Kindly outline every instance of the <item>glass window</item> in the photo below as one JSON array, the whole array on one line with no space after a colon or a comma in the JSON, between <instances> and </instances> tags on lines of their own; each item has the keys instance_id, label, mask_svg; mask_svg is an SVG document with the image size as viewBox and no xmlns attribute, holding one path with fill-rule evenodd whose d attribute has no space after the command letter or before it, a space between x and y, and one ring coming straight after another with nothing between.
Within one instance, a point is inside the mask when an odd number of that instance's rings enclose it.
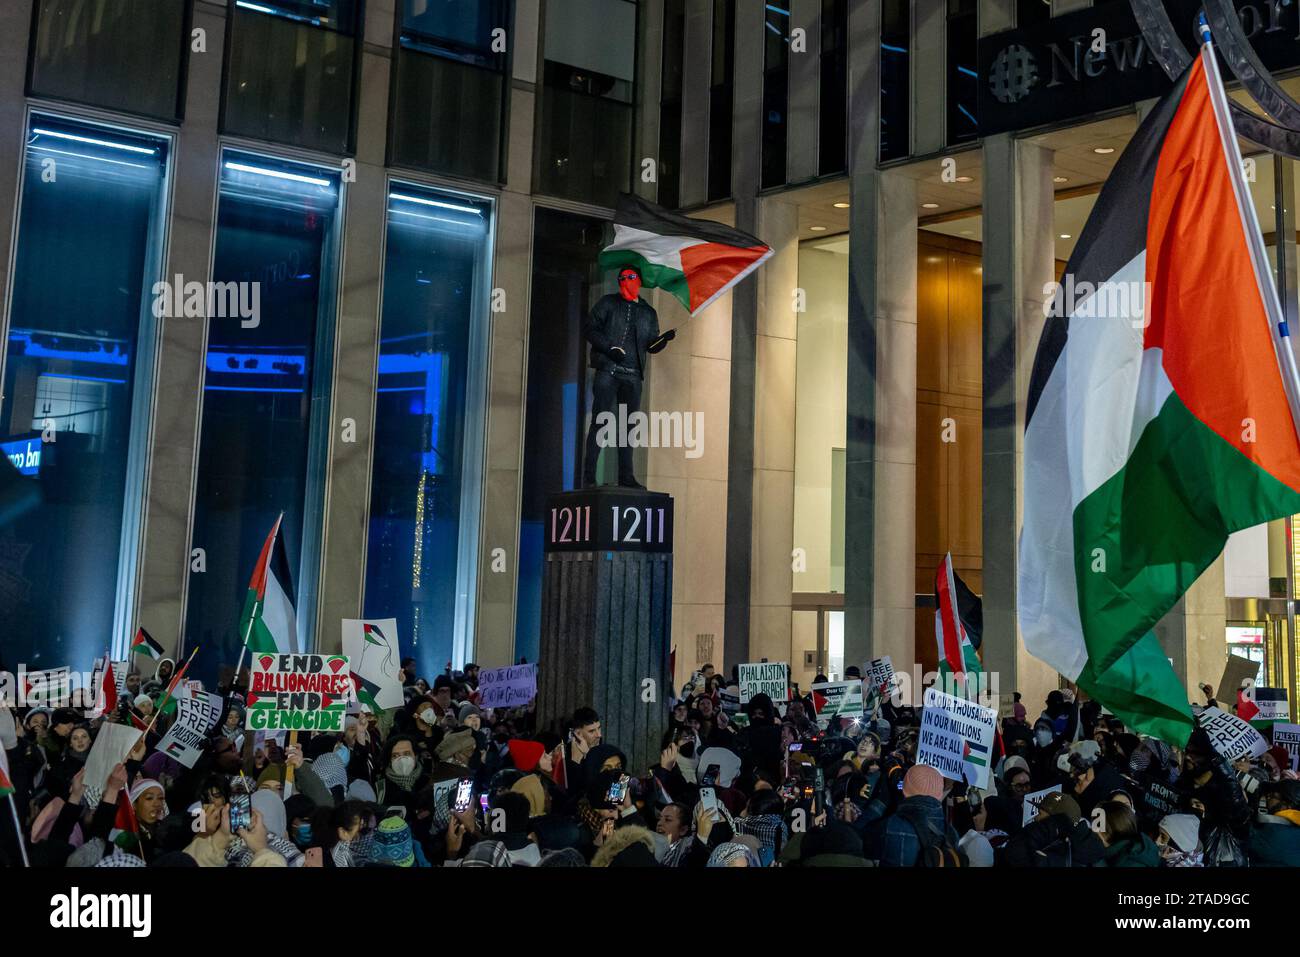
<instances>
[{"instance_id":1,"label":"glass window","mask_svg":"<svg viewBox=\"0 0 1300 957\"><path fill-rule=\"evenodd\" d=\"M364 604L367 617L397 617L404 653L416 656L423 674L438 674L447 660L465 661L470 654L482 459L482 399L489 314L491 204L404 183L393 183L389 192L373 463Z\"/></svg>"},{"instance_id":2,"label":"glass window","mask_svg":"<svg viewBox=\"0 0 1300 957\"><path fill-rule=\"evenodd\" d=\"M1051 0L1016 0L1016 27L1021 28L1048 21L1052 17Z\"/></svg>"},{"instance_id":3,"label":"glass window","mask_svg":"<svg viewBox=\"0 0 1300 957\"><path fill-rule=\"evenodd\" d=\"M978 91L977 59L978 55L978 0L948 0L947 41L947 128L949 145L976 139L979 133L977 113Z\"/></svg>"},{"instance_id":4,"label":"glass window","mask_svg":"<svg viewBox=\"0 0 1300 957\"><path fill-rule=\"evenodd\" d=\"M355 0L232 0L227 48L223 132L331 153L350 153L352 142L353 94L357 56L357 24L360 4Z\"/></svg>"},{"instance_id":5,"label":"glass window","mask_svg":"<svg viewBox=\"0 0 1300 957\"><path fill-rule=\"evenodd\" d=\"M579 487L589 394L586 344L581 334L581 320L603 292L596 258L606 242L606 223L601 220L538 207L535 214L531 300L529 321L527 387L517 597L515 657L537 661L540 634L545 506L547 495ZM608 467L611 456L602 457Z\"/></svg>"},{"instance_id":6,"label":"glass window","mask_svg":"<svg viewBox=\"0 0 1300 957\"><path fill-rule=\"evenodd\" d=\"M28 127L0 411L0 450L41 493L43 504L0 530L0 614L3 618L3 653L9 664L85 667L129 630L149 401L154 337L152 290L161 273L168 140L36 113Z\"/></svg>"},{"instance_id":7,"label":"glass window","mask_svg":"<svg viewBox=\"0 0 1300 957\"><path fill-rule=\"evenodd\" d=\"M31 64L31 92L36 95L61 99L168 120L177 119L181 114L180 83L188 52L187 3L169 0L39 0Z\"/></svg>"},{"instance_id":8,"label":"glass window","mask_svg":"<svg viewBox=\"0 0 1300 957\"><path fill-rule=\"evenodd\" d=\"M843 172L847 167L848 59L848 0L822 0L821 38L819 133L820 138L819 161L819 173L825 175Z\"/></svg>"},{"instance_id":9,"label":"glass window","mask_svg":"<svg viewBox=\"0 0 1300 957\"><path fill-rule=\"evenodd\" d=\"M790 36L790 11L773 4L767 4L765 10L765 32L763 98L764 109L762 133L761 184L764 189L785 184L787 152L787 116L789 81L788 69Z\"/></svg>"},{"instance_id":10,"label":"glass window","mask_svg":"<svg viewBox=\"0 0 1300 957\"><path fill-rule=\"evenodd\" d=\"M881 44L881 104L880 159L884 161L910 155L910 64L911 0L884 0L882 9Z\"/></svg>"},{"instance_id":11,"label":"glass window","mask_svg":"<svg viewBox=\"0 0 1300 957\"><path fill-rule=\"evenodd\" d=\"M225 149L222 154L212 283L232 284L240 309L229 306L235 296L224 295L209 312L198 468L191 547L206 551L206 571L190 575L186 622L187 645L203 644L205 670L237 660L241 641L237 624L248 582L263 543L279 515L283 514L282 533L296 596L298 648L311 648L319 564L322 483L328 439L329 388L333 348L336 235L340 194L339 171Z\"/></svg>"},{"instance_id":12,"label":"glass window","mask_svg":"<svg viewBox=\"0 0 1300 957\"><path fill-rule=\"evenodd\" d=\"M712 44L708 160L708 201L727 199L731 195L732 133L733 109L735 0L713 0Z\"/></svg>"},{"instance_id":13,"label":"glass window","mask_svg":"<svg viewBox=\"0 0 1300 957\"><path fill-rule=\"evenodd\" d=\"M505 50L493 51L493 31L500 28L509 32L512 8L509 0L403 0L402 23L394 83L391 152L394 165L424 168L491 182L503 180L502 148L509 60Z\"/></svg>"},{"instance_id":14,"label":"glass window","mask_svg":"<svg viewBox=\"0 0 1300 957\"><path fill-rule=\"evenodd\" d=\"M669 209L680 206L680 164L685 28L685 0L666 0L663 20L658 180L658 202Z\"/></svg>"},{"instance_id":15,"label":"glass window","mask_svg":"<svg viewBox=\"0 0 1300 957\"><path fill-rule=\"evenodd\" d=\"M545 39L544 86L539 110L537 192L613 207L619 194L630 187L634 80L636 64L637 5L631 0L548 0L545 9Z\"/></svg>"}]
</instances>

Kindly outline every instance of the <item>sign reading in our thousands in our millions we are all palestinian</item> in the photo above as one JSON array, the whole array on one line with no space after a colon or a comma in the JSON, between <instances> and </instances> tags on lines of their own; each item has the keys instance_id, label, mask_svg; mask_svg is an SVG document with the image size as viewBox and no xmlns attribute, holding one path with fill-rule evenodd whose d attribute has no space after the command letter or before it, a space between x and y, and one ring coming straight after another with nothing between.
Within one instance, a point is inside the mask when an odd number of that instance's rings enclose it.
<instances>
[{"instance_id":1,"label":"sign reading in our thousands in our millions we are all palestinian","mask_svg":"<svg viewBox=\"0 0 1300 957\"><path fill-rule=\"evenodd\" d=\"M247 696L246 730L274 730L343 732L351 681L347 657L340 655L291 654L259 653L253 656L249 692Z\"/></svg>"}]
</instances>

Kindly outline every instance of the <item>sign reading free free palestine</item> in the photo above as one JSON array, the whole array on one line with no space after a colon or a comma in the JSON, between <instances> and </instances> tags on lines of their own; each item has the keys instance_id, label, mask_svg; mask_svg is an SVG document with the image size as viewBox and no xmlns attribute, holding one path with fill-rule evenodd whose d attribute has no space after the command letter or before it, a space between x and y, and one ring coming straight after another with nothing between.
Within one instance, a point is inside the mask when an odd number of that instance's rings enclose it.
<instances>
[{"instance_id":1,"label":"sign reading free free palestine","mask_svg":"<svg viewBox=\"0 0 1300 957\"><path fill-rule=\"evenodd\" d=\"M253 656L247 700L246 729L264 731L290 730L298 731L343 732L351 682L348 659L341 655L291 654L259 653Z\"/></svg>"}]
</instances>

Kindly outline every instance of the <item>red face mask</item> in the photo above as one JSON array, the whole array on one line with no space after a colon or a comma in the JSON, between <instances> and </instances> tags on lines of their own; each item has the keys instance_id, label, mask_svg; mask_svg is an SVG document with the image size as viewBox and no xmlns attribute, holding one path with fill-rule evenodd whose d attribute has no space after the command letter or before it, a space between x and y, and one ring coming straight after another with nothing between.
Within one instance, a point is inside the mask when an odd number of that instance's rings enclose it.
<instances>
[{"instance_id":1,"label":"red face mask","mask_svg":"<svg viewBox=\"0 0 1300 957\"><path fill-rule=\"evenodd\" d=\"M619 286L620 292L624 299L628 301L636 301L639 296L639 291L641 287L641 281L640 277L633 273L629 273L625 276L620 276L619 281Z\"/></svg>"}]
</instances>

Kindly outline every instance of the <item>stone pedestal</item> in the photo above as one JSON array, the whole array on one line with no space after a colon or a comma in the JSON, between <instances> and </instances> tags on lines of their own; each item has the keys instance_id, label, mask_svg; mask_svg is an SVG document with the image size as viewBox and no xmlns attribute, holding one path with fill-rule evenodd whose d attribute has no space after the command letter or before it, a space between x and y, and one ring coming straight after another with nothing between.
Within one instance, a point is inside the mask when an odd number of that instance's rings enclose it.
<instances>
[{"instance_id":1,"label":"stone pedestal","mask_svg":"<svg viewBox=\"0 0 1300 957\"><path fill-rule=\"evenodd\" d=\"M626 751L632 773L641 773L658 759L660 738L668 723L667 702L672 692L669 666L672 596L673 499L667 494L608 486L553 495L547 504L538 687L538 720L543 727L568 718L577 707L590 704L600 714L605 740Z\"/></svg>"}]
</instances>

